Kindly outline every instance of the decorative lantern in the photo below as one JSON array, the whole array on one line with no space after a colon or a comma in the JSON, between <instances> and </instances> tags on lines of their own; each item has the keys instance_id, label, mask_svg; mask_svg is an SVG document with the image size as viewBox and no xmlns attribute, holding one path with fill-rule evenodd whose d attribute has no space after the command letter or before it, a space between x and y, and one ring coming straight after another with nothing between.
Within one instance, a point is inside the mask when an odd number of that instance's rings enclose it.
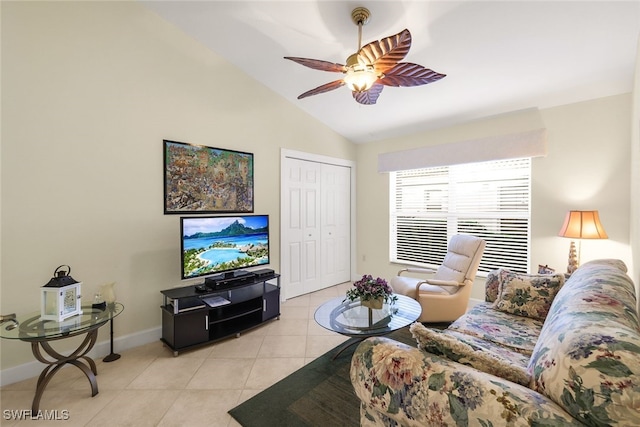
<instances>
[{"instance_id":1,"label":"decorative lantern","mask_svg":"<svg viewBox=\"0 0 640 427\"><path fill-rule=\"evenodd\" d=\"M66 265L60 265L54 272L54 277L45 285L41 289L41 320L54 320L60 322L65 319L82 313L81 306L81 283L73 279L70 275L71 268ZM68 268L65 272L64 267Z\"/></svg>"}]
</instances>

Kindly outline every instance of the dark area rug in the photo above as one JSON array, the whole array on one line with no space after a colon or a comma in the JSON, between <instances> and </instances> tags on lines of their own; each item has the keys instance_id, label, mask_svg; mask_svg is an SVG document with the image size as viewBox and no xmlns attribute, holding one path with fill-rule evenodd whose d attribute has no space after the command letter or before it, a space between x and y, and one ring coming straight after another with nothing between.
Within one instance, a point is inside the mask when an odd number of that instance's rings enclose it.
<instances>
[{"instance_id":1,"label":"dark area rug","mask_svg":"<svg viewBox=\"0 0 640 427\"><path fill-rule=\"evenodd\" d=\"M245 427L298 426L359 426L359 400L354 393L349 376L350 362L357 343L347 348L334 361L332 358L341 346L337 347L250 399L229 411L235 420ZM417 345L407 327L387 335L388 337L410 345Z\"/></svg>"}]
</instances>

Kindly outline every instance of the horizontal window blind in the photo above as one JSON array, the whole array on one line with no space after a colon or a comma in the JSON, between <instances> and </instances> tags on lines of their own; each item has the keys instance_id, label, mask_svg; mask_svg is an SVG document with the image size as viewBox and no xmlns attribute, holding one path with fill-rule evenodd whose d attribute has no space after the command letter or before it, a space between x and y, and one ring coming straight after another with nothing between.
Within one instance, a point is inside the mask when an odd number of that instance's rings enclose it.
<instances>
[{"instance_id":1,"label":"horizontal window blind","mask_svg":"<svg viewBox=\"0 0 640 427\"><path fill-rule=\"evenodd\" d=\"M499 267L505 267L514 271L526 273L529 265L530 195L531 158L505 160L390 172L391 198L390 214L391 246L390 260L394 262L433 267L440 265L446 253L448 241L455 234L471 234L485 239L487 243L479 271L486 272Z\"/></svg>"}]
</instances>

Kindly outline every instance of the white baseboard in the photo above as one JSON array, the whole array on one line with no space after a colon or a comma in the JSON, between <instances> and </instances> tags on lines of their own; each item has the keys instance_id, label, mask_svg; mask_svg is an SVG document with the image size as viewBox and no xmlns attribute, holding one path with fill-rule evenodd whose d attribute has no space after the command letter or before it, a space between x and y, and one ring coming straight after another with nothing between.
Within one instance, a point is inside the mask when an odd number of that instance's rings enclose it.
<instances>
[{"instance_id":1,"label":"white baseboard","mask_svg":"<svg viewBox=\"0 0 640 427\"><path fill-rule=\"evenodd\" d=\"M0 371L0 387L31 378L39 374L47 365L35 360L30 362ZM159 340L161 336L161 327L157 327L114 339L114 352L119 353L126 350L150 343ZM88 355L95 360L100 359L110 353L110 342L108 339L97 343Z\"/></svg>"}]
</instances>

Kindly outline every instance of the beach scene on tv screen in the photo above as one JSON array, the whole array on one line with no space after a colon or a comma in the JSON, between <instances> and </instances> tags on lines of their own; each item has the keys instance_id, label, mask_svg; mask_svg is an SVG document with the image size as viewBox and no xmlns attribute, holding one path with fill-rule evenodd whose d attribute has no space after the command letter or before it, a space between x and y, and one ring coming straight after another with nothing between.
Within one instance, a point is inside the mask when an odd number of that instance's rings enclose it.
<instances>
[{"instance_id":1,"label":"beach scene on tv screen","mask_svg":"<svg viewBox=\"0 0 640 427\"><path fill-rule=\"evenodd\" d=\"M183 270L185 278L194 277L269 263L268 242L268 216L239 216L233 217L199 218L184 218L182 230L183 258Z\"/></svg>"}]
</instances>

